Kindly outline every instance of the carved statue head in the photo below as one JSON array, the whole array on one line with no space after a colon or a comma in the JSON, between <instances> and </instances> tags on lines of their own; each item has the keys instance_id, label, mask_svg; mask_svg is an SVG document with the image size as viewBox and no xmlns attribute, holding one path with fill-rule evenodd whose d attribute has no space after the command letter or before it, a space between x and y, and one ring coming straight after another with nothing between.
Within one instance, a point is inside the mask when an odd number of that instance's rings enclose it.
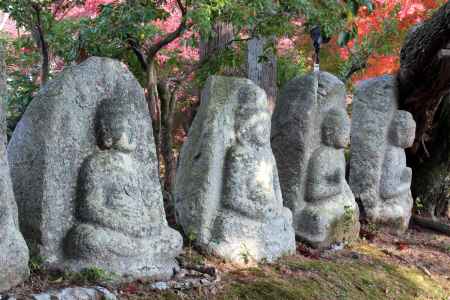
<instances>
[{"instance_id":1,"label":"carved statue head","mask_svg":"<svg viewBox=\"0 0 450 300\"><path fill-rule=\"evenodd\" d=\"M96 130L98 146L102 149L115 149L124 152L131 152L135 150L136 146L133 135L132 116L129 109L120 105L116 105L113 101L105 100L98 106L96 117Z\"/></svg>"},{"instance_id":2,"label":"carved statue head","mask_svg":"<svg viewBox=\"0 0 450 300\"><path fill-rule=\"evenodd\" d=\"M325 145L334 147L338 149L344 148L348 145L350 137L350 130L351 126L349 117L344 109L331 109L327 114L324 119L322 125L321 131L322 137L322 141Z\"/></svg>"},{"instance_id":3,"label":"carved statue head","mask_svg":"<svg viewBox=\"0 0 450 300\"><path fill-rule=\"evenodd\" d=\"M416 128L416 124L411 114L406 111L398 110L395 114L393 119L391 125L389 132L389 139L391 143L395 146L406 149L412 145L414 141Z\"/></svg>"},{"instance_id":4,"label":"carved statue head","mask_svg":"<svg viewBox=\"0 0 450 300\"><path fill-rule=\"evenodd\" d=\"M267 98L262 90L243 88L239 89L239 105L235 117L235 127L237 140L243 144L253 144L261 146L270 145L270 114L268 108Z\"/></svg>"}]
</instances>

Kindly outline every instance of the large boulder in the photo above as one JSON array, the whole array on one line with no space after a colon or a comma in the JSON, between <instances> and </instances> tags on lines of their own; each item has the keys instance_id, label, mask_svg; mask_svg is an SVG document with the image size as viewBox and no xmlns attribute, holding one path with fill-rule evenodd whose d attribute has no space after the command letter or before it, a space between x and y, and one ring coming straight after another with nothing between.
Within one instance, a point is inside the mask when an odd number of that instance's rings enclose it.
<instances>
[{"instance_id":1,"label":"large boulder","mask_svg":"<svg viewBox=\"0 0 450 300\"><path fill-rule=\"evenodd\" d=\"M182 149L175 184L175 199L177 218L189 238L195 239L196 244L205 250L234 262L258 261L264 259L271 261L281 256L295 251L295 243L291 212L283 206L275 161L270 146L270 115L265 92L248 79L213 76L208 81L203 91L201 105L190 130L188 139Z\"/></svg>"},{"instance_id":2,"label":"large boulder","mask_svg":"<svg viewBox=\"0 0 450 300\"><path fill-rule=\"evenodd\" d=\"M384 76L362 82L356 88L353 101L352 122L352 133L349 182L353 192L360 203L365 218L370 222L385 228L394 233L402 233L408 228L413 202L410 189L411 181L411 169L407 168L404 149L410 147L414 141L415 131L415 123L410 113L398 110L395 79L391 76Z\"/></svg>"},{"instance_id":3,"label":"large boulder","mask_svg":"<svg viewBox=\"0 0 450 300\"><path fill-rule=\"evenodd\" d=\"M56 78L45 85L33 100L16 128L8 149L8 155L20 216L20 226L30 247L42 258L49 268L65 268L76 272L92 266L121 276L119 280L141 277L170 277L177 265L174 257L180 253L182 245L181 235L168 227L164 211L151 124L143 90L129 71L120 62L104 58L92 57L79 65L67 68Z\"/></svg>"},{"instance_id":4,"label":"large boulder","mask_svg":"<svg viewBox=\"0 0 450 300\"><path fill-rule=\"evenodd\" d=\"M18 215L17 206L15 201L8 163L6 155L6 146L7 142L6 133L6 119L5 106L6 84L6 73L3 56L4 51L0 44L0 180L0 275L0 293L11 288L27 279L29 272L28 266L29 254L28 248L22 235L19 230Z\"/></svg>"},{"instance_id":5,"label":"large boulder","mask_svg":"<svg viewBox=\"0 0 450 300\"><path fill-rule=\"evenodd\" d=\"M315 247L321 248L328 247L333 243L350 242L358 237L359 227L359 210L345 178L345 162L344 149L348 144L350 129L350 122L346 112L346 94L344 84L334 76L325 72L315 72L305 76L294 78L285 85L280 94L272 119L272 133L271 142L278 168L282 192L285 205L293 211L294 226L297 237Z\"/></svg>"}]
</instances>

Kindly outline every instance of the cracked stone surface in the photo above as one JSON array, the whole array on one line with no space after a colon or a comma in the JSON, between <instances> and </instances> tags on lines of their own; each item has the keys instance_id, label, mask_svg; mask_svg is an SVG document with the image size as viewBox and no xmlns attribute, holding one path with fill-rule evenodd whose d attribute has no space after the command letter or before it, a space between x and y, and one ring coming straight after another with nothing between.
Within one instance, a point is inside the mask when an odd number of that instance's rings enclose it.
<instances>
[{"instance_id":1,"label":"cracked stone surface","mask_svg":"<svg viewBox=\"0 0 450 300\"><path fill-rule=\"evenodd\" d=\"M6 112L5 105L6 83L6 72L3 55L5 50L0 46L0 292L8 290L26 280L29 274L28 264L29 258L29 251L22 235L19 230L18 213L17 207L13 191L9 167L6 155L6 146L7 142L6 131Z\"/></svg>"},{"instance_id":2,"label":"cracked stone surface","mask_svg":"<svg viewBox=\"0 0 450 300\"><path fill-rule=\"evenodd\" d=\"M415 135L415 123L410 113L399 110L396 98L395 78L391 76L384 76L364 81L357 86L353 100L352 125L352 138L349 182L356 197L361 203L365 217L371 222L380 226L394 233L400 234L407 229L411 215L413 201L410 189L411 183L411 169L406 166L405 149L412 145Z\"/></svg>"},{"instance_id":3,"label":"cracked stone surface","mask_svg":"<svg viewBox=\"0 0 450 300\"><path fill-rule=\"evenodd\" d=\"M43 87L33 100L15 130L8 149L8 155L20 216L20 225L27 241L34 251L44 259L44 264L50 268L67 268L75 272L90 267L97 267L120 276L124 280L140 277L170 277L178 266L174 257L180 253L182 245L181 235L168 227L164 211L151 123L143 90L137 81L121 62L110 59L94 57L76 66L69 67Z\"/></svg>"},{"instance_id":4,"label":"cracked stone surface","mask_svg":"<svg viewBox=\"0 0 450 300\"><path fill-rule=\"evenodd\" d=\"M186 234L195 239L197 245L209 252L234 262L259 261L263 259L271 261L283 255L295 252L295 244L291 213L283 204L275 162L270 146L270 115L266 96L263 90L247 79L216 76L212 76L208 81L203 91L201 105L191 128L188 139L182 148L175 186L175 199L177 218Z\"/></svg>"},{"instance_id":5,"label":"cracked stone surface","mask_svg":"<svg viewBox=\"0 0 450 300\"><path fill-rule=\"evenodd\" d=\"M308 75L291 79L281 91L272 119L272 131L271 142L278 168L282 192L285 205L293 211L293 223L297 237L314 247L321 248L328 247L334 243L349 242L358 237L359 227L359 211L352 193L345 179L345 162L344 149L349 142L350 122L346 112L346 93L344 84L333 75L325 72L315 72Z\"/></svg>"}]
</instances>

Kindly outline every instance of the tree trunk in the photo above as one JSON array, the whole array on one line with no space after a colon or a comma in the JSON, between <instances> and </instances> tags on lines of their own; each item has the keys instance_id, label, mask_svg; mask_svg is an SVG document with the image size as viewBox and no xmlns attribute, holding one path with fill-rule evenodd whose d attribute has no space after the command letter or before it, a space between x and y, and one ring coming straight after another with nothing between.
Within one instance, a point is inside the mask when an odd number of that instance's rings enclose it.
<instances>
[{"instance_id":1,"label":"tree trunk","mask_svg":"<svg viewBox=\"0 0 450 300\"><path fill-rule=\"evenodd\" d=\"M145 54L137 39L130 36L128 38L128 43L139 62L142 68L147 74L146 94L150 114L152 121L154 138L158 163L158 171L161 172L160 166L161 152L164 164L166 168L163 187L163 192L168 191L170 193L175 170L175 164L172 149L172 134L174 107L175 109L174 99L171 97L168 105L164 84L162 99L158 92L158 78L156 57L159 51L181 36L191 25L187 25L187 9L182 1L176 1L178 8L181 12L181 19L179 24L175 30L167 34L155 43L145 49ZM161 103L163 106L164 112L161 111ZM160 175L160 182L163 182Z\"/></svg>"},{"instance_id":2,"label":"tree trunk","mask_svg":"<svg viewBox=\"0 0 450 300\"><path fill-rule=\"evenodd\" d=\"M450 198L450 98L448 95L442 102L438 112L438 117L432 131L432 144L428 146L430 158L414 165L414 174L412 184L412 191L414 196L420 200L420 204L424 205L429 214L434 217L447 216Z\"/></svg>"},{"instance_id":3,"label":"tree trunk","mask_svg":"<svg viewBox=\"0 0 450 300\"><path fill-rule=\"evenodd\" d=\"M413 214L412 218L413 222L420 226L445 234L449 236L450 236L450 225L448 225L444 223L436 222L435 220L424 218Z\"/></svg>"},{"instance_id":4,"label":"tree trunk","mask_svg":"<svg viewBox=\"0 0 450 300\"><path fill-rule=\"evenodd\" d=\"M229 45L230 41L232 41L234 37L233 27L232 24L221 22L217 22L213 27L212 33L210 35L201 37L200 42L199 52L200 56L200 61L205 61L209 56L216 55L222 50ZM190 127L195 116L197 110L200 105L201 101L201 89L197 90L198 101L195 103L193 103L188 113L190 118L186 127ZM234 76L237 72L234 68L226 67L219 71L223 75Z\"/></svg>"},{"instance_id":5,"label":"tree trunk","mask_svg":"<svg viewBox=\"0 0 450 300\"><path fill-rule=\"evenodd\" d=\"M414 198L419 198L427 208L433 217L441 215L447 210L449 195L449 178L450 174L449 161L450 150L449 119L449 99L444 97L450 92L450 56L448 48L450 48L450 2L447 2L428 20L413 28L407 36L400 55L400 69L397 76L399 103L400 108L411 112L417 123L416 138L413 147L407 150L408 163L413 169L413 178L412 189Z\"/></svg>"},{"instance_id":6,"label":"tree trunk","mask_svg":"<svg viewBox=\"0 0 450 300\"><path fill-rule=\"evenodd\" d=\"M6 99L5 99L7 92L7 71L5 59L6 55L6 52L5 47L3 42L0 42L0 105L1 109L0 114L0 124L2 127L0 130L0 134L4 134L3 130L5 126L4 126L3 122L6 115Z\"/></svg>"},{"instance_id":7,"label":"tree trunk","mask_svg":"<svg viewBox=\"0 0 450 300\"><path fill-rule=\"evenodd\" d=\"M41 57L41 85L43 85L48 81L50 69L49 64L49 56L48 45L45 39L44 31L43 30L41 16L40 9L37 5L33 6L36 16L36 24L32 30L32 35L35 42L40 51Z\"/></svg>"},{"instance_id":8,"label":"tree trunk","mask_svg":"<svg viewBox=\"0 0 450 300\"><path fill-rule=\"evenodd\" d=\"M161 105L161 154L164 165L164 174L163 193L166 216L169 224L174 225L176 224L175 209L173 201L172 188L175 179L176 171L176 159L173 150L173 123L176 103L175 92L170 92L170 88L166 82L158 82L158 88Z\"/></svg>"},{"instance_id":9,"label":"tree trunk","mask_svg":"<svg viewBox=\"0 0 450 300\"><path fill-rule=\"evenodd\" d=\"M232 24L221 22L217 22L213 27L212 33L206 37L202 37L200 41L200 60L203 60L211 55L216 55L219 51L223 49L233 40L234 36L233 28ZM230 75L230 76L235 74L235 70L227 67L220 71L224 75Z\"/></svg>"},{"instance_id":10,"label":"tree trunk","mask_svg":"<svg viewBox=\"0 0 450 300\"><path fill-rule=\"evenodd\" d=\"M400 70L398 74L399 100L400 108L410 111L413 115L417 123L417 131L415 143L409 152L413 156L420 158L427 154L424 145L430 141L430 133L438 106L443 96L449 92L450 88L450 57L444 49L450 48L450 2L447 2L428 20L414 28L409 33L401 50L400 59Z\"/></svg>"},{"instance_id":11,"label":"tree trunk","mask_svg":"<svg viewBox=\"0 0 450 300\"><path fill-rule=\"evenodd\" d=\"M161 115L159 98L157 85L158 81L156 70L156 62L154 58L150 58L148 62L147 77L147 98L148 106L150 114L152 121L153 132L157 156L159 161L161 141Z\"/></svg>"},{"instance_id":12,"label":"tree trunk","mask_svg":"<svg viewBox=\"0 0 450 300\"><path fill-rule=\"evenodd\" d=\"M276 56L271 48L266 50L268 39L260 37L262 38L253 38L248 43L247 67L248 78L255 82L259 86L266 91L270 108L273 112L277 95L277 61Z\"/></svg>"}]
</instances>

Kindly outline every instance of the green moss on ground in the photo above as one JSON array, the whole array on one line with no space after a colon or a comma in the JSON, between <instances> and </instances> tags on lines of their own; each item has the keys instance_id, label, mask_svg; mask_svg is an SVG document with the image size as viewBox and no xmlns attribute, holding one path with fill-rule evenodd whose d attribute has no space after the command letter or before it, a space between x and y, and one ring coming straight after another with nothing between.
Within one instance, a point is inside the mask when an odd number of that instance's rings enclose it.
<instances>
[{"instance_id":1,"label":"green moss on ground","mask_svg":"<svg viewBox=\"0 0 450 300\"><path fill-rule=\"evenodd\" d=\"M307 259L296 257L285 259L270 267L266 266L258 270L244 270L233 273L230 279L230 286L225 289L218 299L297 299L399 299L434 299L445 300L450 299L447 291L436 282L415 268L402 267L388 264L376 259L369 262L364 262L358 259L350 259L339 262Z\"/></svg>"},{"instance_id":2,"label":"green moss on ground","mask_svg":"<svg viewBox=\"0 0 450 300\"><path fill-rule=\"evenodd\" d=\"M195 299L228 300L285 300L318 299L322 300L343 299L369 300L374 299L393 299L397 300L408 299L425 299L450 300L450 282L442 277L429 277L422 271L411 265L401 265L392 260L379 247L366 243L357 243L350 249L334 255L329 258L312 259L300 255L284 258L273 264L262 264L256 267L244 269L236 269L228 265L218 264L222 271L222 279L213 291L207 288L197 288L187 291L153 291L148 282L134 282L118 287L121 292L120 299L137 300L141 299L172 300L182 299L191 300ZM39 259L33 259L31 266L34 273L32 282L42 281L44 290L77 282L79 284L94 283L105 278L103 271L96 269L91 269L79 274L63 274L56 277L43 273ZM189 261L202 261L208 258L198 255L195 251L187 254Z\"/></svg>"}]
</instances>

